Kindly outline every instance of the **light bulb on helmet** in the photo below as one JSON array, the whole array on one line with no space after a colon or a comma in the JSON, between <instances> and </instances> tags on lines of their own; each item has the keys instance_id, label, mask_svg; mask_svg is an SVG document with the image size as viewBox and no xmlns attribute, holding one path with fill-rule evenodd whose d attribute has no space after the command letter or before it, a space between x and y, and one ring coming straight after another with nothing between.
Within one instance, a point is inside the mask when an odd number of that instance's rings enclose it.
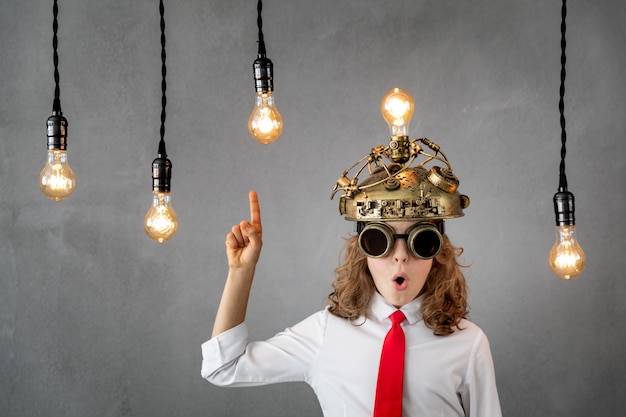
<instances>
[{"instance_id":1,"label":"light bulb on helmet","mask_svg":"<svg viewBox=\"0 0 626 417\"><path fill-rule=\"evenodd\" d=\"M61 111L53 110L52 114L47 121L47 145L48 147L47 160L40 174L39 186L44 195L55 201L60 201L66 198L73 193L76 185L76 179L74 173L67 160L67 121Z\"/></svg>"},{"instance_id":2,"label":"light bulb on helmet","mask_svg":"<svg viewBox=\"0 0 626 417\"><path fill-rule=\"evenodd\" d=\"M171 162L166 155L163 147L160 146L158 158L154 160L152 165L153 189L153 198L152 205L146 214L144 220L144 230L149 237L160 243L162 243L174 236L177 232L178 224L177 216L172 205L170 192L171 174Z\"/></svg>"},{"instance_id":3,"label":"light bulb on helmet","mask_svg":"<svg viewBox=\"0 0 626 417\"><path fill-rule=\"evenodd\" d=\"M411 95L405 91L399 88L394 88L385 95L381 102L381 112L389 127L391 137L398 136L408 136L408 127L414 112L414 101Z\"/></svg>"},{"instance_id":4,"label":"light bulb on helmet","mask_svg":"<svg viewBox=\"0 0 626 417\"><path fill-rule=\"evenodd\" d=\"M281 135L283 128L283 123L281 115L275 105L275 99L273 95L273 65L270 59L260 55L254 62L253 66L256 90L255 106L248 120L248 129L251 136L260 143L268 144L274 141Z\"/></svg>"},{"instance_id":5,"label":"light bulb on helmet","mask_svg":"<svg viewBox=\"0 0 626 417\"><path fill-rule=\"evenodd\" d=\"M563 279L568 280L580 274L584 268L586 260L585 254L577 240L574 215L574 197L572 193L562 189L554 195L554 205L556 217L556 241L549 254L548 262L553 273Z\"/></svg>"},{"instance_id":6,"label":"light bulb on helmet","mask_svg":"<svg viewBox=\"0 0 626 417\"><path fill-rule=\"evenodd\" d=\"M381 113L388 125L390 130L390 157L394 162L403 163L409 159L409 141L408 130L409 124L414 112L414 102L412 96L407 92L399 88L394 88L385 95L381 101Z\"/></svg>"}]
</instances>

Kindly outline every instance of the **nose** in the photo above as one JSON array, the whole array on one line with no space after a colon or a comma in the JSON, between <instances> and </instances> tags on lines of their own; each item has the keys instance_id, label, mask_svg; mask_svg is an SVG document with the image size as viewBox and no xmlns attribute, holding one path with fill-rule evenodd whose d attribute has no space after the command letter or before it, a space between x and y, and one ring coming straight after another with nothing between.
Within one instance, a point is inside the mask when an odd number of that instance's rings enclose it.
<instances>
[{"instance_id":1,"label":"nose","mask_svg":"<svg viewBox=\"0 0 626 417\"><path fill-rule=\"evenodd\" d=\"M396 262L404 263L408 261L409 257L409 250L405 239L396 239L394 244L393 253L392 251L393 260Z\"/></svg>"}]
</instances>

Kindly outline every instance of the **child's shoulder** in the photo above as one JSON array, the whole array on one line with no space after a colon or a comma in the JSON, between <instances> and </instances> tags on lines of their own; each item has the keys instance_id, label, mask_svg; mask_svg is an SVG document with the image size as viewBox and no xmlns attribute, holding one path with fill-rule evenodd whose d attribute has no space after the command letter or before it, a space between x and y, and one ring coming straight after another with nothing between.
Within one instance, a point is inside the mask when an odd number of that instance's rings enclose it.
<instances>
[{"instance_id":1,"label":"child's shoulder","mask_svg":"<svg viewBox=\"0 0 626 417\"><path fill-rule=\"evenodd\" d=\"M462 337L472 339L477 339L486 338L486 336L482 329L476 324L468 319L462 319L459 323L458 329L455 329L455 332L450 336Z\"/></svg>"}]
</instances>

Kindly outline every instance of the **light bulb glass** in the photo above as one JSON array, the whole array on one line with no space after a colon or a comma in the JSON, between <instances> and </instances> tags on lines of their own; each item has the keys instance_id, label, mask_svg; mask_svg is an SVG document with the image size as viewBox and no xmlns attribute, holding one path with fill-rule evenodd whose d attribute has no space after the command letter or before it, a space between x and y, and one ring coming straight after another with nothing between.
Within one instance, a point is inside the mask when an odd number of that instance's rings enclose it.
<instances>
[{"instance_id":1,"label":"light bulb glass","mask_svg":"<svg viewBox=\"0 0 626 417\"><path fill-rule=\"evenodd\" d=\"M394 88L385 95L381 102L381 112L383 117L389 126L391 136L408 136L408 127L414 112L414 101L410 94L399 88Z\"/></svg>"},{"instance_id":2,"label":"light bulb glass","mask_svg":"<svg viewBox=\"0 0 626 417\"><path fill-rule=\"evenodd\" d=\"M76 179L74 173L67 160L67 152L63 150L48 150L47 157L47 161L40 174L39 186L42 192L49 198L55 201L60 201L66 198L73 193L76 185Z\"/></svg>"},{"instance_id":3,"label":"light bulb glass","mask_svg":"<svg viewBox=\"0 0 626 417\"><path fill-rule=\"evenodd\" d=\"M275 105L274 101L274 97L271 92L259 92L256 97L255 106L248 121L248 129L252 137L259 142L264 144L268 144L274 141L281 135L283 128L283 123L282 118Z\"/></svg>"},{"instance_id":4,"label":"light bulb glass","mask_svg":"<svg viewBox=\"0 0 626 417\"><path fill-rule=\"evenodd\" d=\"M556 241L549 254L549 266L556 275L563 279L568 280L580 274L584 268L586 259L584 253L577 240L575 226L557 226L556 231Z\"/></svg>"},{"instance_id":5,"label":"light bulb glass","mask_svg":"<svg viewBox=\"0 0 626 417\"><path fill-rule=\"evenodd\" d=\"M144 221L144 228L147 235L151 238L160 243L164 242L172 237L176 234L178 226L178 222L176 214L171 203L171 196L169 192L154 192L152 205L146 214Z\"/></svg>"}]
</instances>

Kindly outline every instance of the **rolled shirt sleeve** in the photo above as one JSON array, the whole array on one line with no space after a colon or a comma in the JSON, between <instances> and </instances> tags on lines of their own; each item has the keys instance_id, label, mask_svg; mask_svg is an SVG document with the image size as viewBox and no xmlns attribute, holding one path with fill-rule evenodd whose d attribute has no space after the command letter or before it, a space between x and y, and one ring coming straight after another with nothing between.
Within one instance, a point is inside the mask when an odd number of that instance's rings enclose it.
<instances>
[{"instance_id":1,"label":"rolled shirt sleeve","mask_svg":"<svg viewBox=\"0 0 626 417\"><path fill-rule=\"evenodd\" d=\"M292 381L308 381L310 370L322 343L324 329L328 313L324 310L313 315L293 326L264 341L248 342L249 334L247 326L243 323L217 336L202 344L202 362L201 375L211 383L222 386L250 386Z\"/></svg>"},{"instance_id":2,"label":"rolled shirt sleeve","mask_svg":"<svg viewBox=\"0 0 626 417\"><path fill-rule=\"evenodd\" d=\"M232 362L245 352L246 346L248 342L249 333L245 322L220 334L201 345L202 355L202 362L201 373L202 377L218 385L218 380L214 381L216 372L220 370L224 365Z\"/></svg>"}]
</instances>

